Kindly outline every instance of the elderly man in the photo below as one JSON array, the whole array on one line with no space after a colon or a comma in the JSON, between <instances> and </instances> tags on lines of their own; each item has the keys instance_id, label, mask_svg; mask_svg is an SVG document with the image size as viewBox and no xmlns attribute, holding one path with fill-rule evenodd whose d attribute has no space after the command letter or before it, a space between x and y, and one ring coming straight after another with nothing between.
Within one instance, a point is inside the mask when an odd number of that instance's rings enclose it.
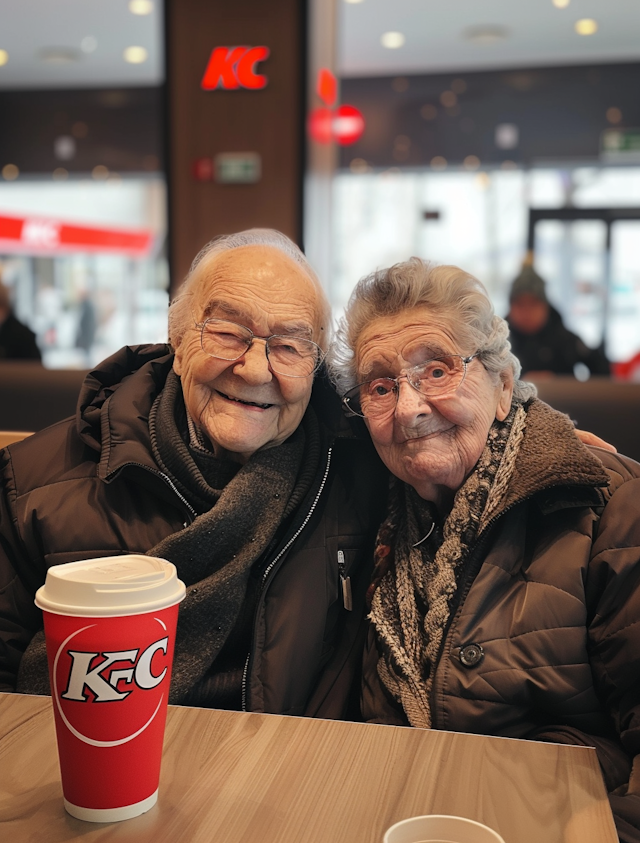
<instances>
[{"instance_id":1,"label":"elderly man","mask_svg":"<svg viewBox=\"0 0 640 843\"><path fill-rule=\"evenodd\" d=\"M214 240L197 258L169 314L170 346L127 347L102 363L85 381L75 416L6 449L0 459L3 487L0 499L0 689L47 694L48 684L41 617L32 600L50 565L135 551L174 561L188 589L180 613L171 697L172 703L330 717L348 716L352 679L363 643L358 637L372 541L384 501L385 475L369 444L353 436L333 391L319 372L328 342L330 309L315 274L296 245L275 231L254 230Z\"/></svg>"}]
</instances>

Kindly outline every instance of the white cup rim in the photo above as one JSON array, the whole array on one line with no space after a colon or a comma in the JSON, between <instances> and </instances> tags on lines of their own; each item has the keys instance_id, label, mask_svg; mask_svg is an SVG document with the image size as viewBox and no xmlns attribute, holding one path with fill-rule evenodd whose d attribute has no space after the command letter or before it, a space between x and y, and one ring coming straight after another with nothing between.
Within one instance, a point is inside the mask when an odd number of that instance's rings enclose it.
<instances>
[{"instance_id":1,"label":"white cup rim","mask_svg":"<svg viewBox=\"0 0 640 843\"><path fill-rule=\"evenodd\" d=\"M495 836L495 843L505 843L504 839L493 829L485 824L469 818L456 815L442 814L429 814L416 816L406 818L397 822L386 830L382 843L390 843L392 834L399 828L406 827L410 825L426 819L441 820L452 820L469 827L473 827L487 831Z\"/></svg>"}]
</instances>

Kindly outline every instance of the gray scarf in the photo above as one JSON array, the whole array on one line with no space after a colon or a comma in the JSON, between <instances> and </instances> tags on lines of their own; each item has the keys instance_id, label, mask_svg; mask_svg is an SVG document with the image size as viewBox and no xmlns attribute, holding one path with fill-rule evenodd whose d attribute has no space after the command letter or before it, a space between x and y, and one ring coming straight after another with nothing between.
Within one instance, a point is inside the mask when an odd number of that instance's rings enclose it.
<instances>
[{"instance_id":1,"label":"gray scarf","mask_svg":"<svg viewBox=\"0 0 640 843\"><path fill-rule=\"evenodd\" d=\"M378 662L378 674L393 698L402 705L411 725L429 728L431 724L430 694L443 636L449 620L453 598L457 590L461 571L477 538L490 521L511 477L526 422L526 411L515 402L507 419L493 424L484 449L474 471L456 494L452 509L444 524L442 542L437 541L435 530L427 541L423 540L433 525L433 512L427 503L419 498L413 489L397 481L392 486L388 516L378 534L385 537L383 546L378 540L377 557L382 547L388 548L383 555L388 558L390 546L394 547L392 562L381 577L372 598L370 618L375 627L377 639L383 653Z\"/></svg>"}]
</instances>

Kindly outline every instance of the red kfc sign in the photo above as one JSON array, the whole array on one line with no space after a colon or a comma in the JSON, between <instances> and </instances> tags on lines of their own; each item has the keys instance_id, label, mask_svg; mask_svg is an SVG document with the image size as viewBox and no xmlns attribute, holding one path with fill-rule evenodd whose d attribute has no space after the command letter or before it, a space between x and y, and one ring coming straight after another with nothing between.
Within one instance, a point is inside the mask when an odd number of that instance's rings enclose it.
<instances>
[{"instance_id":1,"label":"red kfc sign","mask_svg":"<svg viewBox=\"0 0 640 843\"><path fill-rule=\"evenodd\" d=\"M349 145L355 143L363 134L365 127L364 117L358 109L351 105L344 104L336 108L337 96L337 80L329 70L322 68L318 74L316 89L318 96L325 105L313 109L308 116L307 128L309 136L318 143L325 144L335 141L341 145Z\"/></svg>"},{"instance_id":2,"label":"red kfc sign","mask_svg":"<svg viewBox=\"0 0 640 843\"><path fill-rule=\"evenodd\" d=\"M202 89L207 90L223 89L228 90L236 90L240 88L255 90L265 88L268 81L267 76L256 71L257 64L266 60L270 53L269 48L264 46L252 47L238 46L236 47L217 47L213 49L201 83Z\"/></svg>"}]
</instances>

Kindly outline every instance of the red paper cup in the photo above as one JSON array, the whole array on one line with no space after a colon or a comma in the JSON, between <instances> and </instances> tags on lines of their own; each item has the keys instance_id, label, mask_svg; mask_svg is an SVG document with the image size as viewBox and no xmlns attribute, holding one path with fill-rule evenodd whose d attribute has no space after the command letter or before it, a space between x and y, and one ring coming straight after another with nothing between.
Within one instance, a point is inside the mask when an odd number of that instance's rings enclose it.
<instances>
[{"instance_id":1,"label":"red paper cup","mask_svg":"<svg viewBox=\"0 0 640 843\"><path fill-rule=\"evenodd\" d=\"M108 822L128 819L149 810L157 800L159 778L179 601L184 598L185 588L171 563L152 557L131 555L59 565L49 569L45 585L37 592L36 603L43 611L49 668L65 808L73 817L96 822Z\"/></svg>"}]
</instances>

